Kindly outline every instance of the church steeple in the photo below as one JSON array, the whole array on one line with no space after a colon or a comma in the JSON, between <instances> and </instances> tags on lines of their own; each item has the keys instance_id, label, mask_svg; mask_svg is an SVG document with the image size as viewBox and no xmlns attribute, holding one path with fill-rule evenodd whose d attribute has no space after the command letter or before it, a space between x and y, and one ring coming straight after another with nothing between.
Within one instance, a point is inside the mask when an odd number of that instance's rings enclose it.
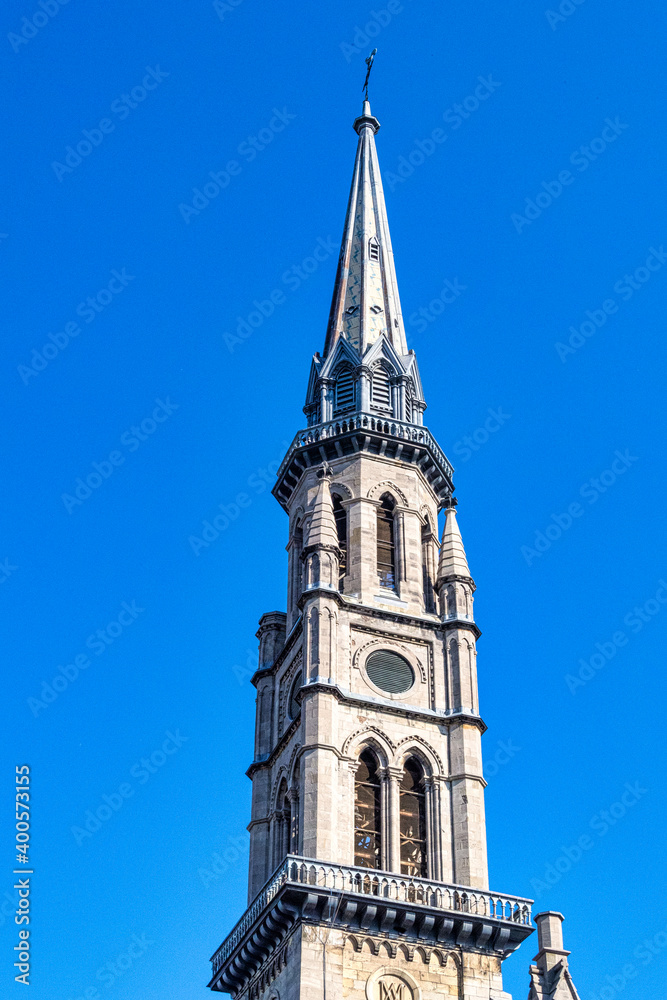
<instances>
[{"instance_id":1,"label":"church steeple","mask_svg":"<svg viewBox=\"0 0 667 1000\"><path fill-rule=\"evenodd\" d=\"M421 419L425 405L414 352L407 351L375 144L378 125L367 101L355 124L359 139L324 356L314 356L306 406L308 426L297 432L278 471L273 493L289 517L287 608L261 617L259 666L251 681L257 689L255 754L247 772L252 781L248 910L214 954L211 988L240 1000L316 1000L410 1000L438 996L487 1000L503 996L501 962L531 933L530 900L488 891L481 737L485 727L479 712L472 582L454 511L452 466ZM442 509L447 511L439 568L435 530Z\"/></svg>"},{"instance_id":2,"label":"church steeple","mask_svg":"<svg viewBox=\"0 0 667 1000\"><path fill-rule=\"evenodd\" d=\"M364 101L362 114L353 123L359 138L323 357L327 357L340 336L344 338L361 354L381 336L386 336L400 356L408 353L400 303L383 189L375 142L380 123L372 114L369 101Z\"/></svg>"},{"instance_id":3,"label":"church steeple","mask_svg":"<svg viewBox=\"0 0 667 1000\"><path fill-rule=\"evenodd\" d=\"M372 114L369 100L364 100L362 113L353 123L359 137L323 355L314 355L305 408L309 425L325 423L345 413L374 413L419 426L426 406L414 351L408 350L402 314L383 189L375 142L380 123Z\"/></svg>"}]
</instances>

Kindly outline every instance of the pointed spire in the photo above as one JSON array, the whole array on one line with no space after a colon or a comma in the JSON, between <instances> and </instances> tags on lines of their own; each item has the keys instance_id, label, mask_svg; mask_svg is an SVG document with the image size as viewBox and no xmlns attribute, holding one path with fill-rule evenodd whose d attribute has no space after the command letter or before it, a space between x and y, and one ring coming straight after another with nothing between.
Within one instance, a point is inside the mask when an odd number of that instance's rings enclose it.
<instances>
[{"instance_id":1,"label":"pointed spire","mask_svg":"<svg viewBox=\"0 0 667 1000\"><path fill-rule=\"evenodd\" d=\"M380 171L375 144L375 136L381 125L372 114L369 101L365 99L361 116L354 121L354 128L359 138L324 351L325 358L340 337L345 338L362 356L370 345L385 335L399 355L407 355L408 351L402 316Z\"/></svg>"},{"instance_id":2,"label":"pointed spire","mask_svg":"<svg viewBox=\"0 0 667 1000\"><path fill-rule=\"evenodd\" d=\"M451 506L447 509L441 544L437 580L442 581L454 576L471 578L471 576L457 520L455 507Z\"/></svg>"},{"instance_id":3,"label":"pointed spire","mask_svg":"<svg viewBox=\"0 0 667 1000\"><path fill-rule=\"evenodd\" d=\"M305 542L304 551L325 547L338 549L338 537L329 482L331 471L329 466L325 462L319 474L320 479L309 529Z\"/></svg>"}]
</instances>

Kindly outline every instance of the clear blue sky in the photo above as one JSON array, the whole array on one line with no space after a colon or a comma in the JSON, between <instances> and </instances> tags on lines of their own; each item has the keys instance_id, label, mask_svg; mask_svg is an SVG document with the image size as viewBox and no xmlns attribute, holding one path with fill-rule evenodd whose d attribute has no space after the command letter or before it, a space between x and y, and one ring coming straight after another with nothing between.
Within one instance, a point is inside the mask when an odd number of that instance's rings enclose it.
<instances>
[{"instance_id":1,"label":"clear blue sky","mask_svg":"<svg viewBox=\"0 0 667 1000\"><path fill-rule=\"evenodd\" d=\"M0 60L5 81L3 199L0 211L5 336L2 339L2 646L5 660L1 900L11 888L13 765L33 766L33 1000L75 1000L97 985L103 998L204 998L209 956L243 911L255 692L249 682L256 642L253 633L263 611L285 608L287 520L266 485L292 436L304 424L303 405L311 353L322 349L337 253L321 248L319 266L301 265L319 247L340 239L356 141L351 124L360 107L363 57L376 44L372 110L383 123L377 140L410 345L417 350L429 407L425 420L455 465L459 518L477 588L481 708L489 730L485 738L491 884L499 890L535 896L537 909L563 910L572 970L582 997L595 999L627 963L634 974L618 993L626 1000L661 994L667 966L664 905L664 317L666 300L664 4L562 4L573 13L547 17L542 3L394 2L392 18L369 41L355 33L387 7L346 0L328 5L7 1L1 13ZM22 995L11 979L16 928L2 910L0 964L3 996ZM506 990L525 997L534 938L505 964ZM249 503L207 547L192 545L222 504ZM91 837L73 833L108 797L116 807ZM236 330L258 306L271 313L244 339ZM44 682L80 673L40 708ZM90 497L76 482L93 475Z\"/></svg>"}]
</instances>

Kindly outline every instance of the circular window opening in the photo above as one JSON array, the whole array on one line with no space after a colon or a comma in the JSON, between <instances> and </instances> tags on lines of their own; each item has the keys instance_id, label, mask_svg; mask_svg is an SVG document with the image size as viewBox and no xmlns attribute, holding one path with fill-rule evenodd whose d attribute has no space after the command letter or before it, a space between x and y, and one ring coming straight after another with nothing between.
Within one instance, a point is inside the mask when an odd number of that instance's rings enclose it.
<instances>
[{"instance_id":1,"label":"circular window opening","mask_svg":"<svg viewBox=\"0 0 667 1000\"><path fill-rule=\"evenodd\" d=\"M291 720L294 720L299 714L301 710L300 702L298 701L297 696L303 683L302 673L299 673L294 680L290 692L288 712Z\"/></svg>"},{"instance_id":2,"label":"circular window opening","mask_svg":"<svg viewBox=\"0 0 667 1000\"><path fill-rule=\"evenodd\" d=\"M401 656L393 651L385 650L379 650L371 653L366 662L366 671L370 679L376 687L388 693L395 694L406 692L414 684L414 673L408 662Z\"/></svg>"}]
</instances>

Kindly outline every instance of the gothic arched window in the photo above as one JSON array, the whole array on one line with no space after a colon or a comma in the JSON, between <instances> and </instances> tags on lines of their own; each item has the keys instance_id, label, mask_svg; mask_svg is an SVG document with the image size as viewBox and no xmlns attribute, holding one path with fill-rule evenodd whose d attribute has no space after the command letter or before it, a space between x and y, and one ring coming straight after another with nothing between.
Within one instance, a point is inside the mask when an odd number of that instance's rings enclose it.
<instances>
[{"instance_id":1,"label":"gothic arched window","mask_svg":"<svg viewBox=\"0 0 667 1000\"><path fill-rule=\"evenodd\" d=\"M421 533L422 560L423 578L424 605L427 612L435 612L435 596L433 582L434 580L433 535L430 523L427 517L425 523L422 528Z\"/></svg>"},{"instance_id":2,"label":"gothic arched window","mask_svg":"<svg viewBox=\"0 0 667 1000\"><path fill-rule=\"evenodd\" d=\"M334 413L337 414L344 412L353 408L355 404L356 391L354 374L351 367L345 365L339 369L336 377L335 386L335 394Z\"/></svg>"},{"instance_id":3,"label":"gothic arched window","mask_svg":"<svg viewBox=\"0 0 667 1000\"><path fill-rule=\"evenodd\" d=\"M409 758L405 764L400 786L400 853L401 873L419 877L426 877L427 869L424 772L419 762L414 758Z\"/></svg>"},{"instance_id":4,"label":"gothic arched window","mask_svg":"<svg viewBox=\"0 0 667 1000\"><path fill-rule=\"evenodd\" d=\"M396 590L395 568L394 515L395 501L386 493L382 498L377 513L377 568L381 588Z\"/></svg>"},{"instance_id":5,"label":"gothic arched window","mask_svg":"<svg viewBox=\"0 0 667 1000\"><path fill-rule=\"evenodd\" d=\"M303 675L300 670L292 682L290 690L288 702L288 712L289 720L292 721L300 714L301 706L298 699L298 695L303 684Z\"/></svg>"},{"instance_id":6,"label":"gothic arched window","mask_svg":"<svg viewBox=\"0 0 667 1000\"><path fill-rule=\"evenodd\" d=\"M300 519L296 525L294 531L294 543L292 551L293 569L293 580L294 592L293 597L295 602L298 601L302 591L302 582L303 564L301 558L304 540L303 523Z\"/></svg>"},{"instance_id":7,"label":"gothic arched window","mask_svg":"<svg viewBox=\"0 0 667 1000\"><path fill-rule=\"evenodd\" d=\"M384 364L378 362L372 369L371 401L374 408L385 410L391 409L391 399L390 372Z\"/></svg>"},{"instance_id":8,"label":"gothic arched window","mask_svg":"<svg viewBox=\"0 0 667 1000\"><path fill-rule=\"evenodd\" d=\"M276 809L274 833L274 867L281 863L289 851L290 821L290 806L288 798L286 780L282 779L276 801Z\"/></svg>"},{"instance_id":9,"label":"gothic arched window","mask_svg":"<svg viewBox=\"0 0 667 1000\"><path fill-rule=\"evenodd\" d=\"M295 765L292 781L291 806L290 847L290 854L299 855L300 827L299 813L300 793L300 760Z\"/></svg>"},{"instance_id":10,"label":"gothic arched window","mask_svg":"<svg viewBox=\"0 0 667 1000\"><path fill-rule=\"evenodd\" d=\"M358 866L377 869L381 867L381 798L377 759L371 750L365 750L360 756L355 778L355 818L354 841L354 863Z\"/></svg>"},{"instance_id":11,"label":"gothic arched window","mask_svg":"<svg viewBox=\"0 0 667 1000\"><path fill-rule=\"evenodd\" d=\"M347 572L347 513L342 504L340 497L335 494L332 495L333 505L333 511L336 525L338 540L338 545L340 550L339 573L339 590L342 586L342 582Z\"/></svg>"}]
</instances>

